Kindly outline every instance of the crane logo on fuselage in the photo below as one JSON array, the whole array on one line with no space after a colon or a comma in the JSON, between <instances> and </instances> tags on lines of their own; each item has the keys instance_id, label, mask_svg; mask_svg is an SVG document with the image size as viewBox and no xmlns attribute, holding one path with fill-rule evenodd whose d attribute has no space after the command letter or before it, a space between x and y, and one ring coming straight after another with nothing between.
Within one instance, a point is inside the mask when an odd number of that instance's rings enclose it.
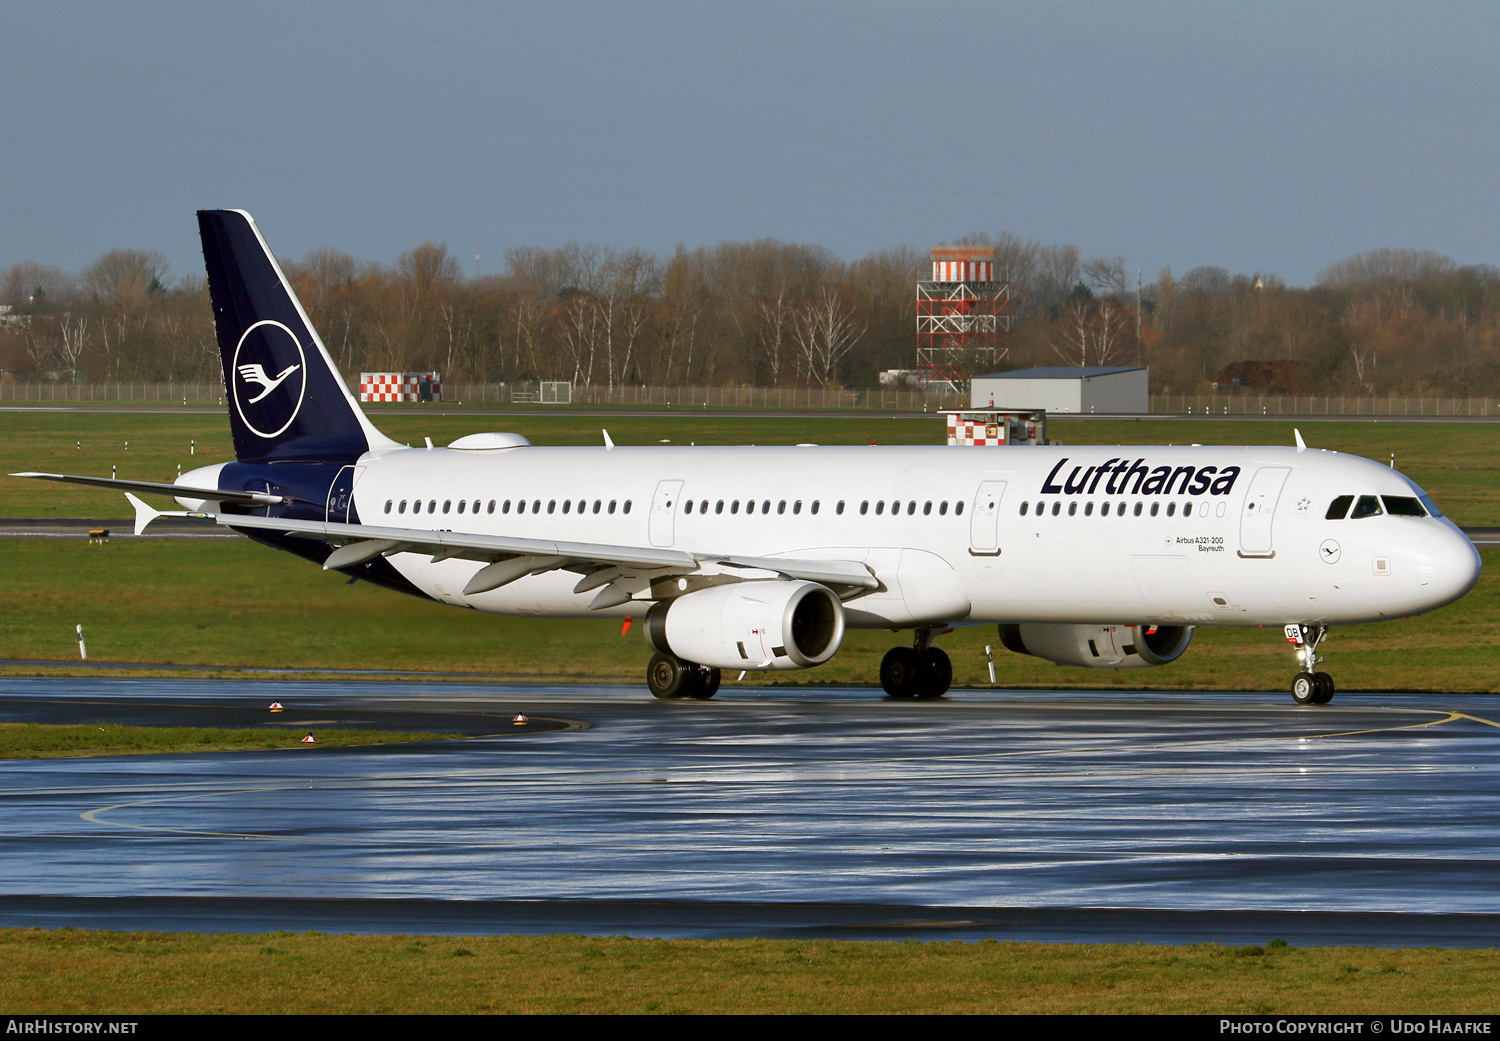
<instances>
[{"instance_id":1,"label":"crane logo on fuselage","mask_svg":"<svg viewBox=\"0 0 1500 1041\"><path fill-rule=\"evenodd\" d=\"M1101 465L1086 466L1078 463L1058 484L1058 478L1070 460L1064 456L1042 482L1041 493L1046 494L1095 494L1102 481L1104 494L1158 495L1193 494L1229 495L1241 471L1241 467L1148 466L1145 459L1110 458Z\"/></svg>"},{"instance_id":2,"label":"crane logo on fuselage","mask_svg":"<svg viewBox=\"0 0 1500 1041\"><path fill-rule=\"evenodd\" d=\"M235 408L247 428L261 438L275 438L287 430L300 411L306 392L306 358L302 346L293 332L284 324L271 320L262 320L250 326L241 337L232 361L230 380Z\"/></svg>"}]
</instances>

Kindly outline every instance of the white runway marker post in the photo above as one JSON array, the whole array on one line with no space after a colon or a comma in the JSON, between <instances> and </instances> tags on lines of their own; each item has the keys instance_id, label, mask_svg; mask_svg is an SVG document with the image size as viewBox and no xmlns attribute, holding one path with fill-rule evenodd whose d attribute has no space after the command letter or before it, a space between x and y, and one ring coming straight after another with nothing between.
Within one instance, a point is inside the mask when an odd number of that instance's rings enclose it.
<instances>
[{"instance_id":1,"label":"white runway marker post","mask_svg":"<svg viewBox=\"0 0 1500 1041\"><path fill-rule=\"evenodd\" d=\"M996 680L995 668L993 660L992 648L991 645L986 645L985 648L988 666L989 678L991 685L995 684Z\"/></svg>"},{"instance_id":2,"label":"white runway marker post","mask_svg":"<svg viewBox=\"0 0 1500 1041\"><path fill-rule=\"evenodd\" d=\"M77 624L76 629L78 640L81 661L87 659L85 643L81 624Z\"/></svg>"}]
</instances>

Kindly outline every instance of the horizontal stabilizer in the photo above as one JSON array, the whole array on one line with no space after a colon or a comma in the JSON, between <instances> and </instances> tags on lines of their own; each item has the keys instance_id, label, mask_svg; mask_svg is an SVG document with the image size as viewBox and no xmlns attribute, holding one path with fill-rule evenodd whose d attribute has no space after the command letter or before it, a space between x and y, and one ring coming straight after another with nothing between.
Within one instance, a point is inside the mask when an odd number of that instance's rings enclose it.
<instances>
[{"instance_id":1,"label":"horizontal stabilizer","mask_svg":"<svg viewBox=\"0 0 1500 1041\"><path fill-rule=\"evenodd\" d=\"M146 494L162 494L178 497L260 505L275 505L284 501L283 497L259 492L242 492L197 488L167 483L136 481L108 478L34 472L11 473L9 476L57 481Z\"/></svg>"}]
</instances>

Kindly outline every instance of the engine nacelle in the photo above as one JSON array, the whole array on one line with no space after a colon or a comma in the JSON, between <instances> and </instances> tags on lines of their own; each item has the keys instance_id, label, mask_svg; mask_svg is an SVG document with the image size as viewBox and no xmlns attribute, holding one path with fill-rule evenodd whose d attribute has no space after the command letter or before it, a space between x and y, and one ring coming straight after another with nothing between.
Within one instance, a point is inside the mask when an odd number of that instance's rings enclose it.
<instances>
[{"instance_id":1,"label":"engine nacelle","mask_svg":"<svg viewBox=\"0 0 1500 1041\"><path fill-rule=\"evenodd\" d=\"M1040 657L1056 663L1094 668L1141 668L1165 665L1179 658L1189 646L1193 631L1192 626L1150 626L1027 624L1003 624L999 626L1001 643L1011 651Z\"/></svg>"},{"instance_id":2,"label":"engine nacelle","mask_svg":"<svg viewBox=\"0 0 1500 1041\"><path fill-rule=\"evenodd\" d=\"M659 651L710 667L747 670L784 670L808 668L825 663L839 648L846 628L842 603L832 591L821 585L806 581L758 580L711 587L654 605L647 614L644 627L647 640Z\"/></svg>"}]
</instances>

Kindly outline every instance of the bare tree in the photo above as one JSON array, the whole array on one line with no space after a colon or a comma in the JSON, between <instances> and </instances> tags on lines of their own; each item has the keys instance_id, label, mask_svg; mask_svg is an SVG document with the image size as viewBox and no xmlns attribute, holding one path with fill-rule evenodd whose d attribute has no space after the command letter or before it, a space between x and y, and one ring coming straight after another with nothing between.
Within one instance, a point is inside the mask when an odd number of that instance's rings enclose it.
<instances>
[{"instance_id":1,"label":"bare tree","mask_svg":"<svg viewBox=\"0 0 1500 1041\"><path fill-rule=\"evenodd\" d=\"M1127 293L1129 281L1126 258L1119 255L1111 257L1091 257L1082 264L1082 275L1085 282L1095 289L1122 297Z\"/></svg>"},{"instance_id":2,"label":"bare tree","mask_svg":"<svg viewBox=\"0 0 1500 1041\"><path fill-rule=\"evenodd\" d=\"M793 334L807 363L807 372L814 385L826 385L833 376L838 362L851 351L867 328L863 323L856 326L852 309L835 289L825 288L817 298L805 306L793 328Z\"/></svg>"}]
</instances>

